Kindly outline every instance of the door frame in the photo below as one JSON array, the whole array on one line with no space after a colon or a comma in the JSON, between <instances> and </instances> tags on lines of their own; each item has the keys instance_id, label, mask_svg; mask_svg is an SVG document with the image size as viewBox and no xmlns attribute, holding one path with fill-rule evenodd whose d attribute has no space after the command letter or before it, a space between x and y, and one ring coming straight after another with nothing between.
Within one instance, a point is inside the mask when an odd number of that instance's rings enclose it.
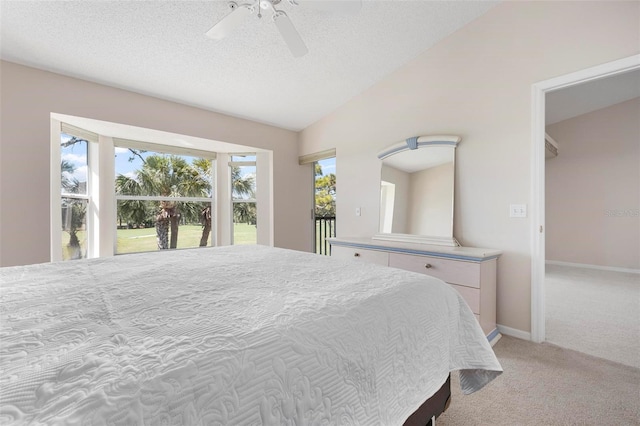
<instances>
[{"instance_id":1,"label":"door frame","mask_svg":"<svg viewBox=\"0 0 640 426\"><path fill-rule=\"evenodd\" d=\"M640 54L603 64L536 83L532 85L532 155L531 165L532 175L531 241L531 340L538 343L545 341L545 291L544 287L545 271L545 126L545 102L546 93L573 86L590 81L609 77L633 70L640 69Z\"/></svg>"}]
</instances>

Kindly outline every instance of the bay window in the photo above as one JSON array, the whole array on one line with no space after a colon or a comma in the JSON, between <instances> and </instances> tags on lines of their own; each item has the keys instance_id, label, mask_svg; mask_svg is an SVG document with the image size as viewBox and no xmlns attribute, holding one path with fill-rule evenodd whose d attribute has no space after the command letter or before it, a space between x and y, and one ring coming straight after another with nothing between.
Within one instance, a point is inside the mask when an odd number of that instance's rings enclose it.
<instances>
[{"instance_id":1,"label":"bay window","mask_svg":"<svg viewBox=\"0 0 640 426\"><path fill-rule=\"evenodd\" d=\"M52 261L99 257L140 252L234 244L273 244L272 152L263 150L245 151L249 147L138 128L131 133L153 136L154 143L108 136L88 131L62 121L68 117L74 122L76 118L52 113L51 128L51 257ZM120 133L132 130L131 126L81 119L94 127Z\"/></svg>"}]
</instances>

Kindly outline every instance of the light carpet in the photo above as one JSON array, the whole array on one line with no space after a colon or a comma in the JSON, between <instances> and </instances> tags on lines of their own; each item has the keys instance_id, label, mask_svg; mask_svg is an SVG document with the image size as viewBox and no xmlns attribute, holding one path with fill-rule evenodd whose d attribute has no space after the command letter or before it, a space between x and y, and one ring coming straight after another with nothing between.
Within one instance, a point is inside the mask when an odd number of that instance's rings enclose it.
<instances>
[{"instance_id":1,"label":"light carpet","mask_svg":"<svg viewBox=\"0 0 640 426\"><path fill-rule=\"evenodd\" d=\"M462 395L457 374L452 374L452 402L449 408L436 422L436 426L471 425L522 425L640 425L640 369L624 365L546 343L538 344L505 336L493 347L504 369L504 373L480 391L470 395Z\"/></svg>"},{"instance_id":2,"label":"light carpet","mask_svg":"<svg viewBox=\"0 0 640 426\"><path fill-rule=\"evenodd\" d=\"M553 344L635 367L640 369L640 274L598 270L567 266L547 265L545 278L546 302L546 340Z\"/></svg>"}]
</instances>

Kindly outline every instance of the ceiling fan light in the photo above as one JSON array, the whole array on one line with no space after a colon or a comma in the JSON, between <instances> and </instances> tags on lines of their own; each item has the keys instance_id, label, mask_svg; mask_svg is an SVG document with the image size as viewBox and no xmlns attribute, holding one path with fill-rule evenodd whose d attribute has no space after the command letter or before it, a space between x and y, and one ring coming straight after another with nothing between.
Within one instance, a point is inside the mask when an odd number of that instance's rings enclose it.
<instances>
[{"instance_id":1,"label":"ceiling fan light","mask_svg":"<svg viewBox=\"0 0 640 426\"><path fill-rule=\"evenodd\" d=\"M265 10L271 7L272 7L272 3L268 0L260 0L259 3L261 9Z\"/></svg>"}]
</instances>

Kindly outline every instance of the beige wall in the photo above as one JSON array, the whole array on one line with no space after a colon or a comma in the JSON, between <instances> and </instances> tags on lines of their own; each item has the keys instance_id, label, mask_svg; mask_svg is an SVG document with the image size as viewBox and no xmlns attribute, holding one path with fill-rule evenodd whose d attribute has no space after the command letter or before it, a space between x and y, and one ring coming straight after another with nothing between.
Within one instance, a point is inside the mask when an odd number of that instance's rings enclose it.
<instances>
[{"instance_id":1,"label":"beige wall","mask_svg":"<svg viewBox=\"0 0 640 426\"><path fill-rule=\"evenodd\" d=\"M640 218L637 213L640 206L640 97L619 104L548 126L546 131L559 143L559 156L546 161L546 256L547 260L613 267L640 269Z\"/></svg>"},{"instance_id":2,"label":"beige wall","mask_svg":"<svg viewBox=\"0 0 640 426\"><path fill-rule=\"evenodd\" d=\"M530 261L530 219L511 219L508 214L509 204L531 203L531 128L532 84L558 76L640 53L640 2L504 2L444 40L334 112L303 131L300 137L302 155L336 147L338 161L337 176L339 184L337 206L339 236L370 236L377 230L380 166L376 153L386 146L412 136L434 134L456 134L463 138L457 149L454 235L466 246L487 247L505 251L498 263L497 318L499 324L523 331L529 331L531 314ZM362 207L362 217L354 216L354 207Z\"/></svg>"},{"instance_id":3,"label":"beige wall","mask_svg":"<svg viewBox=\"0 0 640 426\"><path fill-rule=\"evenodd\" d=\"M2 61L0 71L0 262L1 266L45 262L50 260L49 188L50 146L50 112L66 114L125 124L273 150L274 208L274 240L276 246L301 250L311 250L311 240L309 212L312 207L312 170L310 165L298 166L297 133L253 122L51 73Z\"/></svg>"}]
</instances>

